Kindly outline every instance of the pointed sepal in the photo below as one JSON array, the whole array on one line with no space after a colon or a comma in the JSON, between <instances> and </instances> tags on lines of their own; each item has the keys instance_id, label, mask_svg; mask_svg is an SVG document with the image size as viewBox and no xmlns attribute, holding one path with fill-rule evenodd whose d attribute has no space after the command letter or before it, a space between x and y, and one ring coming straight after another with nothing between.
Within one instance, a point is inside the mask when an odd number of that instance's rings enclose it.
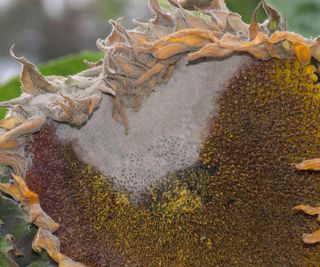
<instances>
[{"instance_id":1,"label":"pointed sepal","mask_svg":"<svg viewBox=\"0 0 320 267\"><path fill-rule=\"evenodd\" d=\"M35 65L28 61L26 58L22 57L17 57L14 52L14 46L12 46L10 50L10 54L13 59L19 62L23 65L21 75L22 89L24 92L35 96L45 92L55 93L55 92L59 91L59 87L51 82L44 76L42 75Z\"/></svg>"}]
</instances>

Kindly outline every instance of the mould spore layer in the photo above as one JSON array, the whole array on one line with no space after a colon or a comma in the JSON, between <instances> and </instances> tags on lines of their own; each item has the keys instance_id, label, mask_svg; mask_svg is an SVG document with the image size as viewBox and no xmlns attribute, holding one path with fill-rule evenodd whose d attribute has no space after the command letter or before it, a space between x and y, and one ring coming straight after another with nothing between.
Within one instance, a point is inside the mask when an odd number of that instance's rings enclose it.
<instances>
[{"instance_id":1,"label":"mould spore layer","mask_svg":"<svg viewBox=\"0 0 320 267\"><path fill-rule=\"evenodd\" d=\"M208 131L208 122L216 112L217 108L216 102L220 92L240 66L247 64L250 59L245 56L235 56L222 61L204 60L199 64L188 65L185 59L179 62L170 80L165 84L156 87L149 97L143 100L140 112L128 109L129 125L129 132L127 136L124 132L122 125L114 121L112 117L105 114L112 114L112 107L109 96L105 96L101 105L94 115L80 131L75 131L73 127L66 125L59 125L58 133L63 139L76 140L74 148L82 160L96 167L107 176L114 178L115 185L126 188L135 194L144 190L168 173L189 167L196 163L199 158L199 147Z\"/></svg>"},{"instance_id":2,"label":"mould spore layer","mask_svg":"<svg viewBox=\"0 0 320 267\"><path fill-rule=\"evenodd\" d=\"M208 136L203 144L198 165L168 174L150 188L143 203L132 203L125 188L116 191L111 179L78 159L70 142L59 139L52 125L33 135L34 139L30 149L34 156L33 166L28 170L27 181L31 189L39 193L43 209L61 226L57 234L62 243L62 251L74 259L91 266L270 266L319 266L319 246L305 246L301 239L302 233L314 231L318 227L314 221L291 209L301 203L317 203L319 199L320 174L312 171L302 172L296 171L293 164L307 158L320 156L318 139L320 127L318 85L314 65L303 66L295 60L273 60L254 64L238 73L220 95L218 112L212 121Z\"/></svg>"}]
</instances>

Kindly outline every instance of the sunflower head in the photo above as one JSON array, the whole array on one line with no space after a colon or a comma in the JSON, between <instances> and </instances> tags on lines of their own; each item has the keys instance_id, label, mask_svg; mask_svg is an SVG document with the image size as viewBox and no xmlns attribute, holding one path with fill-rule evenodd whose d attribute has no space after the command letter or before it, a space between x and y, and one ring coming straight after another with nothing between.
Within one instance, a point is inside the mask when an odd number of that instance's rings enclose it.
<instances>
[{"instance_id":1,"label":"sunflower head","mask_svg":"<svg viewBox=\"0 0 320 267\"><path fill-rule=\"evenodd\" d=\"M319 129L320 86L318 82L319 40L309 40L295 33L285 31L285 26L278 12L263 0L254 12L250 26L243 22L238 14L230 12L223 0L207 1L168 1L173 5L170 14L163 11L156 0L149 0L154 17L148 22L135 21L136 29L126 30L120 20L112 21L113 31L108 37L97 41L98 48L104 52L104 58L96 63L91 63L86 71L69 77L43 76L35 65L11 51L12 57L23 65L21 80L23 93L20 97L0 104L10 110L0 125L2 129L0 137L1 190L0 217L4 223L0 237L1 246L0 251L6 266L27 265L37 260L46 267L55 262L62 266L281 266L319 266L319 248L302 243L317 243L320 239L318 231L308 235L302 235L306 231L314 232L318 228L313 220L308 220L295 210L301 210L311 215L320 215L319 209L300 204L309 203L318 204L320 177L314 170L319 169ZM262 6L269 18L263 23L257 23L256 14ZM4 209L7 202L14 212ZM16 227L7 227L14 220Z\"/></svg>"}]
</instances>

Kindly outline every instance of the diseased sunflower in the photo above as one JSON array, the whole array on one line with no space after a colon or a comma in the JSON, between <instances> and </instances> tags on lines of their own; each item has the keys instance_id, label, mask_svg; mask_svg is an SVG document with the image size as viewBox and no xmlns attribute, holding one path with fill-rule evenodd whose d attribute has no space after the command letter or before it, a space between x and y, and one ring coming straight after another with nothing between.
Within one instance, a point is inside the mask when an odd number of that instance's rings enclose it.
<instances>
[{"instance_id":1,"label":"diseased sunflower","mask_svg":"<svg viewBox=\"0 0 320 267\"><path fill-rule=\"evenodd\" d=\"M304 204L318 204L320 189L320 161L320 86L318 81L320 54L320 41L306 39L295 33L287 32L278 12L263 0L254 12L251 25L244 24L239 15L229 11L223 0L207 1L170 1L172 7L171 14L164 13L156 0L149 0L154 17L147 23L135 21L135 30L126 30L121 24L121 20L111 21L113 30L109 37L97 41L98 48L106 54L103 60L89 64L88 69L76 75L66 77L54 76L44 77L32 63L11 51L11 57L22 64L21 80L23 93L20 97L0 104L9 109L6 118L1 121L0 151L1 179L0 217L3 222L0 238L0 263L3 266L91 266L320 266L320 248L314 244L320 241L320 234L315 220L306 218L300 211L320 217L320 209ZM257 22L256 15L262 5L269 19L262 24Z\"/></svg>"}]
</instances>

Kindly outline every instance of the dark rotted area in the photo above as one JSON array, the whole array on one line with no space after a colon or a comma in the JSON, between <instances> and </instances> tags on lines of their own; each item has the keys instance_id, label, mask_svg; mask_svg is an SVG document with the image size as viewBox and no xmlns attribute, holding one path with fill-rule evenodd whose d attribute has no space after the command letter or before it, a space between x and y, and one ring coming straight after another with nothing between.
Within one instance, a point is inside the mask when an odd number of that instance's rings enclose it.
<instances>
[{"instance_id":1,"label":"dark rotted area","mask_svg":"<svg viewBox=\"0 0 320 267\"><path fill-rule=\"evenodd\" d=\"M60 226L59 230L55 234L60 238L62 252L65 253L74 260L78 260L91 266L108 266L109 262L104 262L101 258L101 250L97 254L94 245L97 239L96 232L94 231L91 218L95 211L95 204L93 199L97 196L86 197L90 194L93 194L90 187L86 189L81 186L84 180L90 183L98 173L94 171L85 176L86 165L77 159L70 142L65 142L55 134L57 126L55 122L50 122L37 133L33 135L33 141L27 145L27 149L33 156L33 163L27 174L27 184L31 189L39 194L41 206ZM84 214L84 208L81 202L78 202L82 197L87 200L86 211L90 214ZM108 250L106 250L104 257L108 256Z\"/></svg>"},{"instance_id":2,"label":"dark rotted area","mask_svg":"<svg viewBox=\"0 0 320 267\"><path fill-rule=\"evenodd\" d=\"M318 204L320 189L320 172L298 172L292 164L308 158L320 157L319 142L320 119L316 97L318 90L313 67L300 65L292 60L272 60L251 65L234 77L220 98L220 111L213 120L210 135L203 145L199 165L168 175L165 180L149 190L148 201L138 205L131 203L126 192L113 191L112 180L77 159L71 145L56 137L54 124L50 124L35 135L28 148L34 156L33 164L28 172L27 181L32 190L39 192L42 208L62 226L57 233L62 243L62 251L72 258L91 266L204 266L320 266L320 249L318 245L308 246L302 243L302 234L311 232L319 228L315 219L291 210L296 204Z\"/></svg>"}]
</instances>

